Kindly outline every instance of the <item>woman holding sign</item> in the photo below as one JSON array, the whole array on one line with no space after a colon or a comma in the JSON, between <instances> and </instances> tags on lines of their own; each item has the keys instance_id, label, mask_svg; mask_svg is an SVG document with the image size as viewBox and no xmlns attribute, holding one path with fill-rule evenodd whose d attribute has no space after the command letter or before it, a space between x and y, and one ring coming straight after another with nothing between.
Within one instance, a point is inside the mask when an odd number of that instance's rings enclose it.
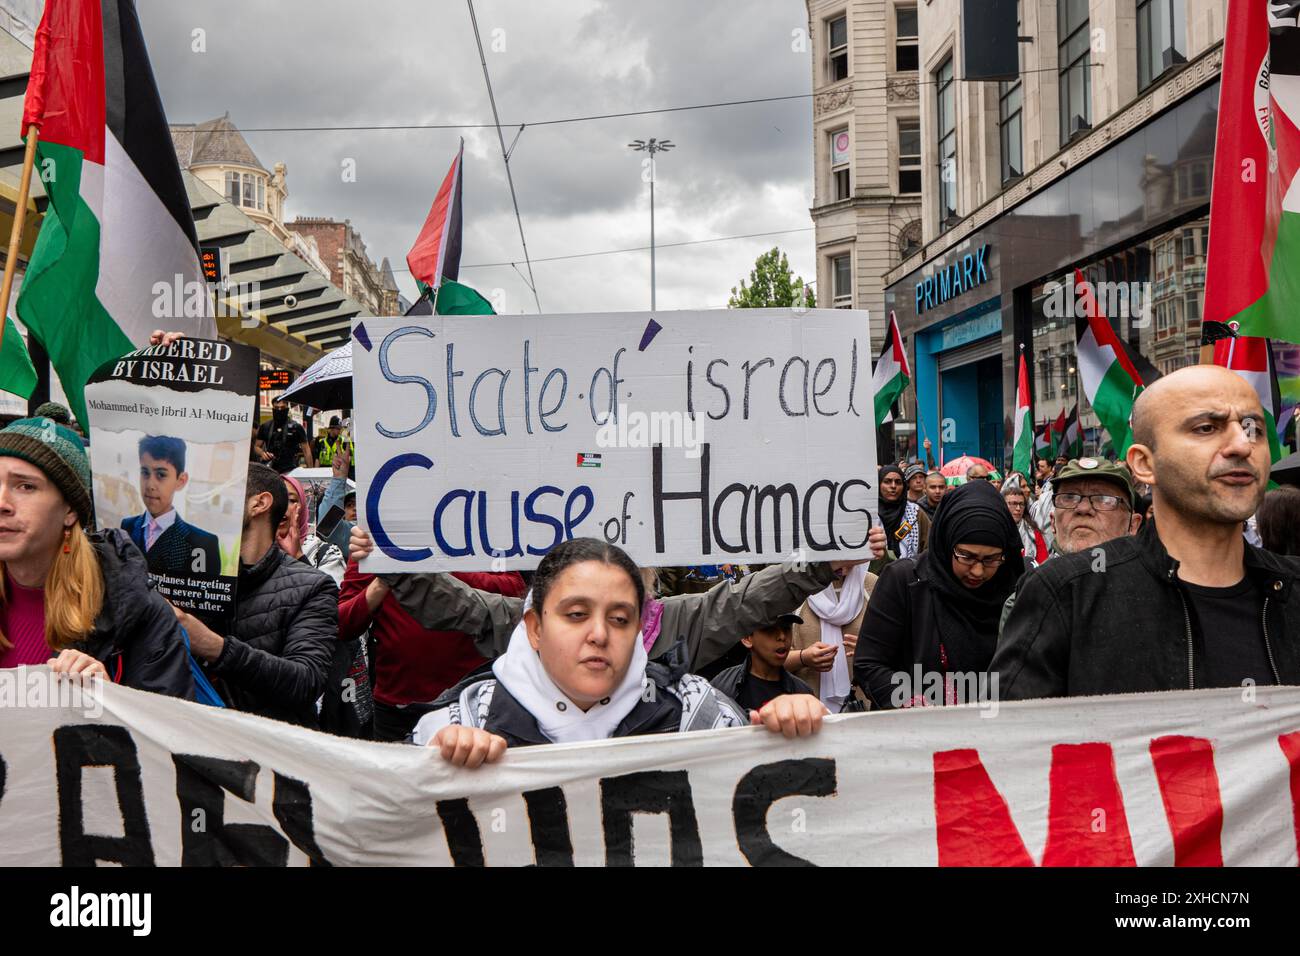
<instances>
[{"instance_id":1,"label":"woman holding sign","mask_svg":"<svg viewBox=\"0 0 1300 956\"><path fill-rule=\"evenodd\" d=\"M650 663L640 625L646 595L638 568L620 548L589 538L566 541L547 554L537 569L524 614L513 633L506 653L495 661L490 674L475 673L441 696L415 727L414 742L438 747L444 759L458 766L474 767L498 759L508 747L593 740L756 724L789 737L810 735L819 729L825 708L811 695L784 695L771 700L759 711L743 712L733 701L679 664Z\"/></svg>"}]
</instances>

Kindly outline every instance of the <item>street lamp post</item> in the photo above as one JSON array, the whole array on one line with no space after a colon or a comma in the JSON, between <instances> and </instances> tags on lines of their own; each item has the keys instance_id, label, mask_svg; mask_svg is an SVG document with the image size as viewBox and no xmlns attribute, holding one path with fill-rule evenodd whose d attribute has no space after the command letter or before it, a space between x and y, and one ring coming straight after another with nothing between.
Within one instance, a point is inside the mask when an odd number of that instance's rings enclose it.
<instances>
[{"instance_id":1,"label":"street lamp post","mask_svg":"<svg viewBox=\"0 0 1300 956\"><path fill-rule=\"evenodd\" d=\"M648 153L650 160L650 195L651 227L650 231L651 245L651 310L656 312L655 251L654 204L654 195L655 179L654 174L655 162L654 158L655 153L670 150L675 146L669 139L659 140L652 138L647 141L639 139L628 144L631 149Z\"/></svg>"}]
</instances>

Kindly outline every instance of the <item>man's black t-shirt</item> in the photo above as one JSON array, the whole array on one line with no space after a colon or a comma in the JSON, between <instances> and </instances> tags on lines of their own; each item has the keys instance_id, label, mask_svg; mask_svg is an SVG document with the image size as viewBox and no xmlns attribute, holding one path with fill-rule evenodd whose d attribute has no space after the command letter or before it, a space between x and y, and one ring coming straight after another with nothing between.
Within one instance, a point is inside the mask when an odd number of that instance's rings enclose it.
<instances>
[{"instance_id":1,"label":"man's black t-shirt","mask_svg":"<svg viewBox=\"0 0 1300 956\"><path fill-rule=\"evenodd\" d=\"M736 702L748 710L759 710L769 701L783 693L781 680L772 681L759 679L752 673L746 673L741 683Z\"/></svg>"},{"instance_id":2,"label":"man's black t-shirt","mask_svg":"<svg viewBox=\"0 0 1300 956\"><path fill-rule=\"evenodd\" d=\"M1263 638L1262 619L1263 596L1247 577L1239 583L1228 588L1210 588L1182 582L1189 596L1202 639L1202 659L1198 669L1202 687L1240 687L1248 677L1256 685L1272 685L1275 681Z\"/></svg>"},{"instance_id":3,"label":"man's black t-shirt","mask_svg":"<svg viewBox=\"0 0 1300 956\"><path fill-rule=\"evenodd\" d=\"M301 446L307 441L305 430L296 422L290 420L279 426L273 421L264 422L259 429L258 436L267 450L276 457L270 462L272 468L281 474L291 471L296 465Z\"/></svg>"}]
</instances>

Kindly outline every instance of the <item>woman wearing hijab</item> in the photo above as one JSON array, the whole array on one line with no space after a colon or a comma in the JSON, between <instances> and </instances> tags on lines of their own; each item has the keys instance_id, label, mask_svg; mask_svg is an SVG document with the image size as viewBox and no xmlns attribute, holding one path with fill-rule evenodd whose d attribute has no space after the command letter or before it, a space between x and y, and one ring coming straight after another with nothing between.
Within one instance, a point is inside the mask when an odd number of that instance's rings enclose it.
<instances>
[{"instance_id":1,"label":"woman wearing hijab","mask_svg":"<svg viewBox=\"0 0 1300 956\"><path fill-rule=\"evenodd\" d=\"M782 695L771 700L759 711L744 712L732 700L678 664L650 663L641 626L645 589L638 567L620 548L588 537L560 543L543 558L535 573L523 616L511 637L507 652L495 660L489 673L477 672L443 694L415 727L413 742L438 748L443 758L454 765L472 767L497 760L508 747L595 740L757 724L789 737L810 735L818 729L826 709L811 695Z\"/></svg>"},{"instance_id":2,"label":"woman wearing hijab","mask_svg":"<svg viewBox=\"0 0 1300 956\"><path fill-rule=\"evenodd\" d=\"M884 568L872 593L857 642L853 679L877 708L890 709L924 703L954 703L958 675L965 681L986 671L995 651L1000 610L1024 570L1021 537L1000 494L986 481L971 481L953 490L941 500L929 538L929 548L918 558L903 559ZM941 686L942 699L922 691ZM914 686L919 676L923 686Z\"/></svg>"},{"instance_id":3,"label":"woman wearing hijab","mask_svg":"<svg viewBox=\"0 0 1300 956\"><path fill-rule=\"evenodd\" d=\"M908 499L903 471L897 465L887 465L880 470L879 481L879 517L885 530L887 546L899 558L914 558L926 549L930 526L930 520L917 502Z\"/></svg>"}]
</instances>

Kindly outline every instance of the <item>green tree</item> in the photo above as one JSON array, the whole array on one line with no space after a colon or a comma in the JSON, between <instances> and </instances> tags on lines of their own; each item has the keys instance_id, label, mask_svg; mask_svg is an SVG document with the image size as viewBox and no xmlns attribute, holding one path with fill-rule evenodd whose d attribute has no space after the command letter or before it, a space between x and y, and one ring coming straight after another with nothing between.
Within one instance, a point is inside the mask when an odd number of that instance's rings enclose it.
<instances>
[{"instance_id":1,"label":"green tree","mask_svg":"<svg viewBox=\"0 0 1300 956\"><path fill-rule=\"evenodd\" d=\"M815 307L815 297L812 289L805 286L803 279L792 274L787 257L777 246L759 256L751 273L748 286L743 279L738 288L732 287L728 308L743 308L794 307L800 305L810 308Z\"/></svg>"}]
</instances>

